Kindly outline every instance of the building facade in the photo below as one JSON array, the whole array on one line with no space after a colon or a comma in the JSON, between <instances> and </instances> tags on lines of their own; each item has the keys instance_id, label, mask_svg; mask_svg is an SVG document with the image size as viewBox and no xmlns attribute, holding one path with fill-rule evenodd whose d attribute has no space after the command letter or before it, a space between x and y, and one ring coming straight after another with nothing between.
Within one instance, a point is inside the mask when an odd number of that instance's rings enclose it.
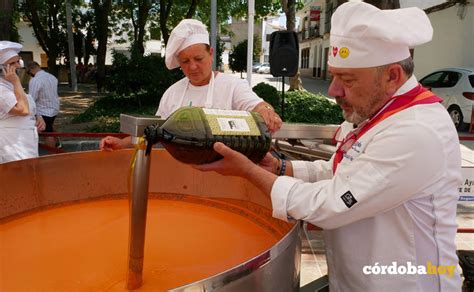
<instances>
[{"instance_id":1,"label":"building facade","mask_svg":"<svg viewBox=\"0 0 474 292\"><path fill-rule=\"evenodd\" d=\"M327 64L327 58L329 51L329 43L330 21L333 14L337 6L337 0L319 0L315 1L306 1L304 7L295 14L299 19L298 33L300 53L299 60L300 72L301 76L318 78L319 79L328 79Z\"/></svg>"}]
</instances>

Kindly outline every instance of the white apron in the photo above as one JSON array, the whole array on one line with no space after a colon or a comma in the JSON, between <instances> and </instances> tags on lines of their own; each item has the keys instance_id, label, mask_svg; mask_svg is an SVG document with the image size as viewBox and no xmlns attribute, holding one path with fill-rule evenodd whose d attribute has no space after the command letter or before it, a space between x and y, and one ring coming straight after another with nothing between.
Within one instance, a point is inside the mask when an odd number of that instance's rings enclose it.
<instances>
[{"instance_id":1,"label":"white apron","mask_svg":"<svg viewBox=\"0 0 474 292\"><path fill-rule=\"evenodd\" d=\"M35 124L35 117L36 107L32 98L28 94L28 100L30 107L30 115L26 116L16 116L10 115L0 120L0 163L4 163L18 160L38 157L38 133Z\"/></svg>"}]
</instances>

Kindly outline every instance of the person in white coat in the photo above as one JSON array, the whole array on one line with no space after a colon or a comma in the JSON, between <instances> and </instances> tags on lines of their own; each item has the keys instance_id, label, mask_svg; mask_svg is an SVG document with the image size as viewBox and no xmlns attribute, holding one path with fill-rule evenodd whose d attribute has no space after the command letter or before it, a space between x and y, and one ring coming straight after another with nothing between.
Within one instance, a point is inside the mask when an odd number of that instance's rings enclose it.
<instances>
[{"instance_id":1,"label":"person in white coat","mask_svg":"<svg viewBox=\"0 0 474 292\"><path fill-rule=\"evenodd\" d=\"M461 284L455 247L457 190L461 182L461 164L459 140L452 121L438 98L419 84L413 74L413 64L409 48L431 41L433 32L429 19L420 8L382 10L363 2L347 2L338 7L331 20L330 47L328 59L329 71L333 77L329 89L342 109L346 121L342 124L336 152L329 161L282 161L268 154L260 165L255 165L244 156L217 142L213 148L225 158L213 163L194 167L204 171L216 171L225 175L237 175L248 179L271 197L274 217L284 220L301 219L323 228L327 259L330 291L461 291Z\"/></svg>"},{"instance_id":2,"label":"person in white coat","mask_svg":"<svg viewBox=\"0 0 474 292\"><path fill-rule=\"evenodd\" d=\"M214 50L209 46L209 34L205 25L195 19L184 19L172 30L166 49L165 63L169 70L180 67L186 77L172 85L162 96L156 115L165 119L177 109L184 106L194 106L219 109L225 109L253 111L260 113L270 131L274 132L282 126L282 120L272 107L255 94L246 81L236 77L212 70ZM131 137L120 139L112 137L106 137L100 141L100 149L109 150L119 149L131 146Z\"/></svg>"},{"instance_id":3,"label":"person in white coat","mask_svg":"<svg viewBox=\"0 0 474 292\"><path fill-rule=\"evenodd\" d=\"M36 106L32 98L25 93L16 70L22 67L20 57L18 54L22 47L21 44L8 41L0 41L0 124L0 163L4 163L17 160L38 157L38 131L44 130L45 126L44 120L40 117L35 117Z\"/></svg>"}]
</instances>

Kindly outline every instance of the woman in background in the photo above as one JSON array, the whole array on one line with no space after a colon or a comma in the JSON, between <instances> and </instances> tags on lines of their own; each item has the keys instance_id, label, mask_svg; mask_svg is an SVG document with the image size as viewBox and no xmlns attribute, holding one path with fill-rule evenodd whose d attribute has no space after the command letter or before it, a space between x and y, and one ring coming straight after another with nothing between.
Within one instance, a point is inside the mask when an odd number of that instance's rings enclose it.
<instances>
[{"instance_id":1,"label":"woman in background","mask_svg":"<svg viewBox=\"0 0 474 292\"><path fill-rule=\"evenodd\" d=\"M22 67L22 61L18 54L22 48L21 44L8 41L0 41L0 65L1 69L0 74L0 163L4 163L17 160L38 157L38 131L44 130L45 124L41 117L35 118L36 109L34 101L24 91L16 70Z\"/></svg>"}]
</instances>

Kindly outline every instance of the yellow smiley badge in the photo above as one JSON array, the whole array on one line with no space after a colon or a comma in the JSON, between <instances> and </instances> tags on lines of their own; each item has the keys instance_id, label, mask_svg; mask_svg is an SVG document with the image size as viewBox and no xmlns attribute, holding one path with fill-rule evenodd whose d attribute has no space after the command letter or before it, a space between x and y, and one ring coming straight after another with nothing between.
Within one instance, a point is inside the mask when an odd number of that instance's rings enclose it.
<instances>
[{"instance_id":1,"label":"yellow smiley badge","mask_svg":"<svg viewBox=\"0 0 474 292\"><path fill-rule=\"evenodd\" d=\"M340 49L339 52L340 57L344 59L348 57L349 55L349 49L346 47L344 47Z\"/></svg>"}]
</instances>

